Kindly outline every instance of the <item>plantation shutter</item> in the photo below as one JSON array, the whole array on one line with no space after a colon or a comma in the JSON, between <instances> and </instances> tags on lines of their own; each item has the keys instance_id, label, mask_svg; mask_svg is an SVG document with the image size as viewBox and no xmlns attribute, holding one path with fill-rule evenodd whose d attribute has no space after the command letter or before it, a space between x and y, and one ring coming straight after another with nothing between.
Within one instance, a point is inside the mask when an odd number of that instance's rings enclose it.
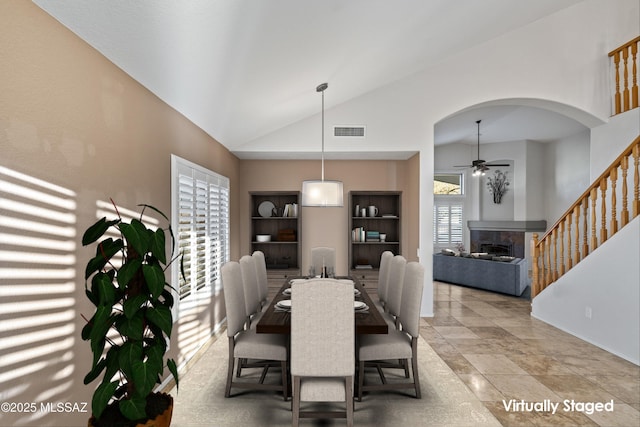
<instances>
[{"instance_id":1,"label":"plantation shutter","mask_svg":"<svg viewBox=\"0 0 640 427\"><path fill-rule=\"evenodd\" d=\"M229 260L229 180L225 177L174 156L176 160L177 188L177 221L176 225L178 246L183 258L184 277L179 273L177 278L179 298L184 299L210 286L216 291L221 288L220 267Z\"/></svg>"},{"instance_id":2,"label":"plantation shutter","mask_svg":"<svg viewBox=\"0 0 640 427\"><path fill-rule=\"evenodd\" d=\"M463 206L461 202L451 201L437 201L434 205L434 244L441 246L451 246L463 242Z\"/></svg>"}]
</instances>

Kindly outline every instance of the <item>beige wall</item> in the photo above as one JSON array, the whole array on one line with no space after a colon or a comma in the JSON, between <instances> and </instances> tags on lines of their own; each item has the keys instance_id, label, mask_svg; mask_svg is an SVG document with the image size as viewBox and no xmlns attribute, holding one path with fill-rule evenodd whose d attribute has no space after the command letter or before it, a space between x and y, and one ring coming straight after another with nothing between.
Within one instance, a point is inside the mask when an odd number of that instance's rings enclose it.
<instances>
[{"instance_id":1,"label":"beige wall","mask_svg":"<svg viewBox=\"0 0 640 427\"><path fill-rule=\"evenodd\" d=\"M31 2L3 0L0 4L0 207L0 308L0 400L20 402L89 402L95 384L84 386L83 378L91 366L89 344L79 339L85 316L92 316L92 307L84 295L84 266L95 250L82 248L80 242L83 231L97 219L97 202L112 198L121 207L135 210L138 203L149 203L170 214L170 153L175 154L230 177L232 192L231 221L232 255L238 257L238 159L200 129L148 91ZM191 311L189 318L180 321L172 336L171 355L181 360L225 316L220 296ZM0 425L85 425L89 414L38 414L28 423L29 415L1 413Z\"/></svg>"},{"instance_id":2,"label":"beige wall","mask_svg":"<svg viewBox=\"0 0 640 427\"><path fill-rule=\"evenodd\" d=\"M416 253L418 242L419 154L405 161L325 161L325 178L343 180L345 196L345 206L341 208L302 208L301 218L302 224L302 271L307 272L310 262L310 248L317 246L328 246L336 248L336 274L347 274L348 245L350 233L348 225L348 191L374 190L379 191L403 191L403 213L402 252L408 259L417 261ZM249 191L289 190L300 191L304 179L319 179L321 171L320 161L266 160L241 160L240 165L241 182L239 191L240 205L240 245L242 254L249 253L251 235L249 197Z\"/></svg>"}]
</instances>

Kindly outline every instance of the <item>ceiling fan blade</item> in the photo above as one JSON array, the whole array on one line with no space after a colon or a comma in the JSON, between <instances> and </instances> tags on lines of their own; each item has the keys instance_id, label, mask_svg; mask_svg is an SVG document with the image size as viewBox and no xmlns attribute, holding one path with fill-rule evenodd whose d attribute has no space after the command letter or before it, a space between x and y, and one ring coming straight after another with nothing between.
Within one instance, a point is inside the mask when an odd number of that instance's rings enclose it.
<instances>
[{"instance_id":1,"label":"ceiling fan blade","mask_svg":"<svg viewBox=\"0 0 640 427\"><path fill-rule=\"evenodd\" d=\"M455 165L452 167L461 168L466 168L473 167L473 165Z\"/></svg>"},{"instance_id":2,"label":"ceiling fan blade","mask_svg":"<svg viewBox=\"0 0 640 427\"><path fill-rule=\"evenodd\" d=\"M484 165L489 166L506 167L510 166L512 165L506 164L501 164L491 163L487 163Z\"/></svg>"}]
</instances>

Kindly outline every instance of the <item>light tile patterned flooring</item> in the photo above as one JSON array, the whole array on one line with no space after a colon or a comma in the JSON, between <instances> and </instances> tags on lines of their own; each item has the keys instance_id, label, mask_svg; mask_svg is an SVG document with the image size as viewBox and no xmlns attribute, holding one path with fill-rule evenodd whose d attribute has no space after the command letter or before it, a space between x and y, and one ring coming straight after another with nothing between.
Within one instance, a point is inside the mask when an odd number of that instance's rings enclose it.
<instances>
[{"instance_id":1,"label":"light tile patterned flooring","mask_svg":"<svg viewBox=\"0 0 640 427\"><path fill-rule=\"evenodd\" d=\"M422 319L421 334L437 353L504 426L640 426L640 367L549 325L530 316L530 300L438 282L434 282L434 317ZM613 411L587 411L570 410L571 401L613 403ZM538 410L507 410L504 405L513 399L519 403L546 405ZM551 414L550 403L560 404L555 414Z\"/></svg>"}]
</instances>

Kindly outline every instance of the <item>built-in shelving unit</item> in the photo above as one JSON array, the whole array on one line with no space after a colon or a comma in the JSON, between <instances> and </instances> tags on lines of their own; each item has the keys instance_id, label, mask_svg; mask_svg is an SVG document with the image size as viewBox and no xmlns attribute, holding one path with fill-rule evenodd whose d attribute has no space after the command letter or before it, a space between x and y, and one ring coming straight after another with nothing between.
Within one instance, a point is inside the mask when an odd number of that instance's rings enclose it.
<instances>
[{"instance_id":1,"label":"built-in shelving unit","mask_svg":"<svg viewBox=\"0 0 640 427\"><path fill-rule=\"evenodd\" d=\"M367 286L367 282L377 281L377 276L381 254L388 250L396 255L401 253L401 192L391 191L351 191L349 195L349 262L350 274L358 278ZM377 208L377 212L372 212L371 206ZM370 288L374 283L369 283Z\"/></svg>"},{"instance_id":2,"label":"built-in shelving unit","mask_svg":"<svg viewBox=\"0 0 640 427\"><path fill-rule=\"evenodd\" d=\"M301 222L300 192L274 191L276 192L250 192L251 220L251 251L260 250L265 254L270 287L280 287L287 277L299 276L301 265ZM257 240L259 235L268 235L270 240L266 242Z\"/></svg>"}]
</instances>

